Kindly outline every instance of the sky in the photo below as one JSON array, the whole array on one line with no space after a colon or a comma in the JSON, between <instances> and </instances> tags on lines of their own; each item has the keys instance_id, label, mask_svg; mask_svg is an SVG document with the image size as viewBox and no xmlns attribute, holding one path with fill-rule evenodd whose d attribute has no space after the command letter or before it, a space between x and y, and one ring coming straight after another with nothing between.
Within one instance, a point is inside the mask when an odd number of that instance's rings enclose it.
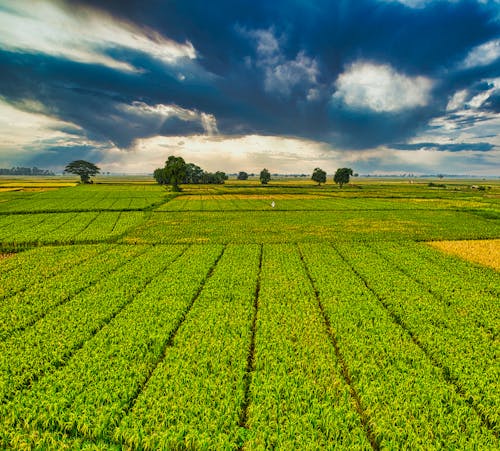
<instances>
[{"instance_id":1,"label":"sky","mask_svg":"<svg viewBox=\"0 0 500 451\"><path fill-rule=\"evenodd\" d=\"M82 158L111 173L151 173L173 154L209 170L258 172L265 167L273 173L311 173L316 166L334 174L337 167L349 167L361 174L457 174L487 176L500 176L500 0L172 0L0 0L0 167L27 166L61 171L68 162Z\"/></svg>"}]
</instances>

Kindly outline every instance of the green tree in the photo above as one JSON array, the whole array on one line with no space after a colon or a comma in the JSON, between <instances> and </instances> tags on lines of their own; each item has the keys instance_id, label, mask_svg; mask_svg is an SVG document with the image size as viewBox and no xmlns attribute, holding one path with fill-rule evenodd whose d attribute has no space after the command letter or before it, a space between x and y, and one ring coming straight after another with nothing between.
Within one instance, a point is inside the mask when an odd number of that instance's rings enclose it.
<instances>
[{"instance_id":1,"label":"green tree","mask_svg":"<svg viewBox=\"0 0 500 451\"><path fill-rule=\"evenodd\" d=\"M101 169L94 164L90 162L83 160L76 160L69 163L65 168L64 172L69 173L80 175L81 183L85 184L92 183L89 177L92 177L99 173Z\"/></svg>"},{"instance_id":2,"label":"green tree","mask_svg":"<svg viewBox=\"0 0 500 451\"><path fill-rule=\"evenodd\" d=\"M353 176L353 170L350 168L338 168L334 176L334 182L339 185L341 189L344 184L349 183L350 177L352 174Z\"/></svg>"},{"instance_id":3,"label":"green tree","mask_svg":"<svg viewBox=\"0 0 500 451\"><path fill-rule=\"evenodd\" d=\"M165 168L159 168L155 170L153 175L158 184L164 185L168 184L172 186L172 191L181 191L179 184L183 181L186 176L187 166L184 159L181 157L169 156L165 164Z\"/></svg>"},{"instance_id":4,"label":"green tree","mask_svg":"<svg viewBox=\"0 0 500 451\"><path fill-rule=\"evenodd\" d=\"M186 175L184 178L183 183L190 184L197 184L202 183L204 172L202 168L192 163L188 163L186 166Z\"/></svg>"},{"instance_id":5,"label":"green tree","mask_svg":"<svg viewBox=\"0 0 500 451\"><path fill-rule=\"evenodd\" d=\"M237 179L240 180L247 180L248 178L248 173L244 171L240 171L237 176Z\"/></svg>"},{"instance_id":6,"label":"green tree","mask_svg":"<svg viewBox=\"0 0 500 451\"><path fill-rule=\"evenodd\" d=\"M265 168L260 172L259 180L260 179L261 184L267 184L271 179L271 175L269 171Z\"/></svg>"},{"instance_id":7,"label":"green tree","mask_svg":"<svg viewBox=\"0 0 500 451\"><path fill-rule=\"evenodd\" d=\"M321 183L326 183L326 172L320 168L315 168L311 177L312 180L318 183L318 185L321 185Z\"/></svg>"},{"instance_id":8,"label":"green tree","mask_svg":"<svg viewBox=\"0 0 500 451\"><path fill-rule=\"evenodd\" d=\"M225 173L221 171L218 171L214 173L207 172L203 172L202 183L207 184L224 184L228 177Z\"/></svg>"}]
</instances>

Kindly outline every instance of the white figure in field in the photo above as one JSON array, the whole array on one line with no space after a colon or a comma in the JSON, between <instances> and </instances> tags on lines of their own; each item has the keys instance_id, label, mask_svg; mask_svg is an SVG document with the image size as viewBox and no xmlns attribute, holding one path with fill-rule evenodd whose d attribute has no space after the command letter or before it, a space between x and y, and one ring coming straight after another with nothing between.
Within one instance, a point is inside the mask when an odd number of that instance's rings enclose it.
<instances>
[{"instance_id":1,"label":"white figure in field","mask_svg":"<svg viewBox=\"0 0 500 451\"><path fill-rule=\"evenodd\" d=\"M271 203L271 207L274 208L275 206L275 204L274 199Z\"/></svg>"}]
</instances>

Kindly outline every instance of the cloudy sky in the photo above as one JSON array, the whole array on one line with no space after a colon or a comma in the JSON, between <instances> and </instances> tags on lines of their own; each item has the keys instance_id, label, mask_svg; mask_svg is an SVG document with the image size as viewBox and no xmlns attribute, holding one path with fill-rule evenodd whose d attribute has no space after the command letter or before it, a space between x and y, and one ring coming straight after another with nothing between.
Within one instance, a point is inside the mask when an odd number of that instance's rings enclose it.
<instances>
[{"instance_id":1,"label":"cloudy sky","mask_svg":"<svg viewBox=\"0 0 500 451\"><path fill-rule=\"evenodd\" d=\"M500 0L147 0L42 0L0 0L0 167L33 166L58 170L74 159L86 159L111 172L147 173L162 165L169 155L178 155L209 170L256 172L265 167L276 173L309 173L317 165L331 173L343 165L363 174L438 173L500 176Z\"/></svg>"}]
</instances>

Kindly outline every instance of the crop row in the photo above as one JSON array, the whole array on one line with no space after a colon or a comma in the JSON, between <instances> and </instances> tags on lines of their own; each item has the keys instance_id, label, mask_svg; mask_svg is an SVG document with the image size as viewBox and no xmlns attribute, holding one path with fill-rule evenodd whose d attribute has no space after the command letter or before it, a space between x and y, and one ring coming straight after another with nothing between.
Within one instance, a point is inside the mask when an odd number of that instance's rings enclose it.
<instances>
[{"instance_id":1,"label":"crop row","mask_svg":"<svg viewBox=\"0 0 500 451\"><path fill-rule=\"evenodd\" d=\"M438 449L444 447L455 449L464 449L468 447L491 448L497 443L494 435L482 424L481 419L445 378L441 369L435 366L425 353L413 340L406 330L395 323L390 313L343 259L332 247L319 244L303 244L300 248L309 273L317 290L319 299L342 357L348 369L350 378L372 429L377 446L383 449ZM378 264L373 269L378 276L384 271ZM350 251L358 252L357 248Z\"/></svg>"},{"instance_id":2,"label":"crop row","mask_svg":"<svg viewBox=\"0 0 500 451\"><path fill-rule=\"evenodd\" d=\"M237 449L242 441L240 425L241 410L245 399L245 381L248 355L250 346L253 309L259 266L260 246L228 246L220 260L169 346L165 350L163 358L127 416L123 419L115 435L117 439L134 448L153 449Z\"/></svg>"},{"instance_id":3,"label":"crop row","mask_svg":"<svg viewBox=\"0 0 500 451\"><path fill-rule=\"evenodd\" d=\"M28 390L21 392L6 405L3 412L4 422L2 428L4 439L8 435L8 441L14 443L20 438L15 435L16 425L21 424L32 431L40 428L95 439L101 436L109 440L120 419L130 408L152 374L162 370L156 367L163 358L170 339L187 312L206 276L221 252L220 246L194 246L181 255L181 247L165 247L161 249L168 257L162 259L164 263L176 256L176 260L167 267L120 312L80 349L73 356L66 365L40 379ZM158 397L160 393L155 391L154 396Z\"/></svg>"},{"instance_id":4,"label":"crop row","mask_svg":"<svg viewBox=\"0 0 500 451\"><path fill-rule=\"evenodd\" d=\"M0 299L10 296L42 282L56 274L60 274L76 265L83 263L86 260L101 252L101 248L91 245L76 246L78 247L58 246L32 249L18 254L8 259L0 261Z\"/></svg>"},{"instance_id":5,"label":"crop row","mask_svg":"<svg viewBox=\"0 0 500 451\"><path fill-rule=\"evenodd\" d=\"M334 348L328 339L327 330L318 305L313 288L305 272L296 245L265 245L263 253L255 337L255 350L246 426L248 430L244 449L326 449L341 445L346 449L370 449L370 445L356 410L348 385L343 378L341 366L336 356Z\"/></svg>"},{"instance_id":6,"label":"crop row","mask_svg":"<svg viewBox=\"0 0 500 451\"><path fill-rule=\"evenodd\" d=\"M63 364L74 351L80 347L129 303L151 280L155 275L164 270L180 251L180 249L169 250L159 246L151 248L106 277L101 277L99 281L67 301L54 308L31 326L13 333L8 339L0 343L0 399L11 395L20 387L29 383L44 373ZM102 267L94 270L102 273Z\"/></svg>"},{"instance_id":7,"label":"crop row","mask_svg":"<svg viewBox=\"0 0 500 451\"><path fill-rule=\"evenodd\" d=\"M268 194L260 196L250 195L243 196L233 195L186 195L180 196L158 208L158 211L206 211L271 210L290 210L333 211L366 210L436 210L478 208L484 207L484 203L473 200L451 200L418 198L412 199L397 199L361 198L349 199L325 195L308 196L275 194L277 195ZM270 205L274 201L274 207Z\"/></svg>"},{"instance_id":8,"label":"crop row","mask_svg":"<svg viewBox=\"0 0 500 451\"><path fill-rule=\"evenodd\" d=\"M15 221L12 223L12 216L0 216L0 242L4 244L43 243L62 243L106 240L120 235L130 228L140 223L144 217L142 212L86 212L82 213L53 213L26 215L15 215ZM8 223L6 227L1 226Z\"/></svg>"},{"instance_id":9,"label":"crop row","mask_svg":"<svg viewBox=\"0 0 500 451\"><path fill-rule=\"evenodd\" d=\"M43 192L35 192L17 193L13 195L0 194L0 212L31 212L110 209L114 210L129 209L142 209L164 201L165 192L159 187L153 186L147 187L129 186L125 187L97 186L87 187L79 186L75 187Z\"/></svg>"},{"instance_id":10,"label":"crop row","mask_svg":"<svg viewBox=\"0 0 500 451\"><path fill-rule=\"evenodd\" d=\"M77 294L98 281L146 250L143 246L114 246L101 244L94 246L94 251L100 254L80 262L77 266L72 266L66 270L63 265L55 265L61 272L41 283L37 283L18 293L0 302L0 341L4 340L15 331L26 327L35 322L52 309L60 304L69 300ZM86 251L87 247L83 247L82 254ZM67 251L71 255L75 252Z\"/></svg>"},{"instance_id":11,"label":"crop row","mask_svg":"<svg viewBox=\"0 0 500 451\"><path fill-rule=\"evenodd\" d=\"M240 212L230 211L222 213L218 212L153 212L149 219L128 234L127 238L131 241L172 244L177 243L232 243L237 244L284 243L309 241L352 240L385 240L449 238L478 238L497 237L500 233L500 223L457 211L429 211L424 215L419 211L412 210L402 211L344 211L340 213L316 211L273 211Z\"/></svg>"},{"instance_id":12,"label":"crop row","mask_svg":"<svg viewBox=\"0 0 500 451\"><path fill-rule=\"evenodd\" d=\"M335 247L326 243L243 245L145 246L97 245L98 256L85 258L79 275L76 266L49 277L46 286L38 281L0 301L0 323L10 324L9 334L0 346L0 448L25 448L162 449L378 449L498 449L498 341L493 333L497 317L498 276L492 271L480 269L419 244L335 242ZM27 261L48 251L40 249L13 258ZM70 260L62 248L53 248L62 261ZM8 262L12 275L21 269ZM91 246L79 246L86 257ZM438 280L441 266L444 280Z\"/></svg>"},{"instance_id":13,"label":"crop row","mask_svg":"<svg viewBox=\"0 0 500 451\"><path fill-rule=\"evenodd\" d=\"M500 368L498 361L500 343L475 325L464 311L454 305L450 305L431 293L419 283L365 245L358 243L337 243L337 247L346 260L350 262L369 287L397 322L401 324L436 364L440 366L447 377L481 414L496 432L499 433L500 397Z\"/></svg>"},{"instance_id":14,"label":"crop row","mask_svg":"<svg viewBox=\"0 0 500 451\"><path fill-rule=\"evenodd\" d=\"M500 338L500 280L497 274L484 268L480 268L451 257L447 257L423 244L410 242L402 243L386 243L371 243L371 247L400 270L409 275L435 296L436 302L443 304L457 315L467 318L471 334L477 334L486 333L490 335L490 339L494 340Z\"/></svg>"}]
</instances>

